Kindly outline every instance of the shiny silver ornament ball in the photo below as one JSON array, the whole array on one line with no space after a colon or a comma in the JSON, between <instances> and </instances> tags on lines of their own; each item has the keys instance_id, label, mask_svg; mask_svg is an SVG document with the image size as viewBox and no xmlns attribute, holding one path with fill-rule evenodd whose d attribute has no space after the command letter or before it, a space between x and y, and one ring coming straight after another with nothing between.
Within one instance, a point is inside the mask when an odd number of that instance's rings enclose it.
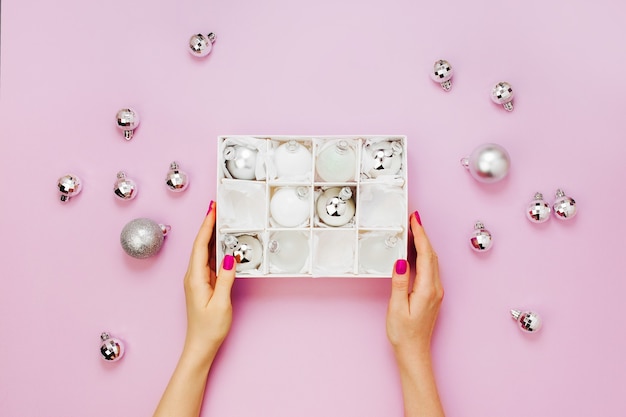
<instances>
[{"instance_id":1,"label":"shiny silver ornament ball","mask_svg":"<svg viewBox=\"0 0 626 417\"><path fill-rule=\"evenodd\" d=\"M61 202L67 202L71 198L79 194L82 188L81 180L76 175L70 174L66 174L58 179L57 184L57 189L59 193L59 198Z\"/></svg>"},{"instance_id":2,"label":"shiny silver ornament ball","mask_svg":"<svg viewBox=\"0 0 626 417\"><path fill-rule=\"evenodd\" d=\"M122 341L116 338L111 337L106 331L101 334L101 339L100 352L103 359L108 362L115 362L121 359L125 352L124 345Z\"/></svg>"},{"instance_id":3,"label":"shiny silver ornament ball","mask_svg":"<svg viewBox=\"0 0 626 417\"><path fill-rule=\"evenodd\" d=\"M533 201L530 202L528 206L526 211L526 215L529 220L534 223L542 223L549 220L551 211L550 205L545 201L543 200L543 196L541 193L537 192L534 197Z\"/></svg>"},{"instance_id":4,"label":"shiny silver ornament ball","mask_svg":"<svg viewBox=\"0 0 626 417\"><path fill-rule=\"evenodd\" d=\"M530 333L534 333L540 330L542 326L542 321L539 315L533 312L528 311L514 310L510 310L511 317L519 323L519 327L522 331Z\"/></svg>"},{"instance_id":5,"label":"shiny silver ornament ball","mask_svg":"<svg viewBox=\"0 0 626 417\"><path fill-rule=\"evenodd\" d=\"M474 230L470 238L470 245L473 250L477 252L485 252L490 250L492 246L493 239L491 233L486 229L484 225L481 221L477 221L474 226Z\"/></svg>"},{"instance_id":6,"label":"shiny silver ornament ball","mask_svg":"<svg viewBox=\"0 0 626 417\"><path fill-rule=\"evenodd\" d=\"M200 34L195 34L190 37L189 42L189 50L192 55L198 57L202 57L206 56L211 52L213 43L215 42L216 37L214 33L209 33L208 35Z\"/></svg>"},{"instance_id":7,"label":"shiny silver ornament ball","mask_svg":"<svg viewBox=\"0 0 626 417\"><path fill-rule=\"evenodd\" d=\"M501 105L508 111L513 111L513 103L514 93L512 87L509 83L505 82L498 82L492 90L491 98L494 103Z\"/></svg>"},{"instance_id":8,"label":"shiny silver ornament ball","mask_svg":"<svg viewBox=\"0 0 626 417\"><path fill-rule=\"evenodd\" d=\"M127 177L125 172L121 171L117 173L117 179L114 185L113 189L114 195L118 198L122 200L131 200L135 198L137 193L137 187L134 181L128 178Z\"/></svg>"},{"instance_id":9,"label":"shiny silver ornament ball","mask_svg":"<svg viewBox=\"0 0 626 417\"><path fill-rule=\"evenodd\" d=\"M439 60L435 62L433 70L430 75L432 80L440 84L444 91L449 91L451 88L451 79L453 75L453 71L451 66L448 61L444 60Z\"/></svg>"},{"instance_id":10,"label":"shiny silver ornament ball","mask_svg":"<svg viewBox=\"0 0 626 417\"><path fill-rule=\"evenodd\" d=\"M124 137L127 141L128 140L132 139L134 131L139 125L140 121L139 115L134 109L130 108L124 108L119 110L116 116L116 122L119 129L123 131Z\"/></svg>"},{"instance_id":11,"label":"shiny silver ornament ball","mask_svg":"<svg viewBox=\"0 0 626 417\"><path fill-rule=\"evenodd\" d=\"M181 192L187 189L189 183L189 179L187 174L183 171L179 169L178 163L174 161L170 164L170 168L166 175L165 182L169 190L173 192Z\"/></svg>"},{"instance_id":12,"label":"shiny silver ornament ball","mask_svg":"<svg viewBox=\"0 0 626 417\"><path fill-rule=\"evenodd\" d=\"M355 204L352 190L348 187L332 187L323 192L318 198L317 203L317 212L319 217L322 222L329 226L336 227L342 226L350 222L353 218L355 214Z\"/></svg>"},{"instance_id":13,"label":"shiny silver ornament ball","mask_svg":"<svg viewBox=\"0 0 626 417\"><path fill-rule=\"evenodd\" d=\"M509 154L502 146L492 143L487 143L476 148L469 157L461 158L461 165L468 169L473 178L480 182L487 183L495 183L505 178L509 171L511 163Z\"/></svg>"},{"instance_id":14,"label":"shiny silver ornament ball","mask_svg":"<svg viewBox=\"0 0 626 417\"><path fill-rule=\"evenodd\" d=\"M223 156L225 160L225 167L228 172L234 179L249 180L256 180L256 169L258 150L238 145L234 145L232 146L227 146L224 150Z\"/></svg>"},{"instance_id":15,"label":"shiny silver ornament ball","mask_svg":"<svg viewBox=\"0 0 626 417\"><path fill-rule=\"evenodd\" d=\"M568 196L560 189L558 189L555 194L556 198L557 198L553 206L554 213L557 218L561 220L565 220L573 218L577 212L577 208L575 200Z\"/></svg>"},{"instance_id":16,"label":"shiny silver ornament ball","mask_svg":"<svg viewBox=\"0 0 626 417\"><path fill-rule=\"evenodd\" d=\"M139 218L131 221L124 226L120 236L120 242L123 249L130 256L139 259L144 259L155 255L161 248L165 237L171 228L170 226L159 224L152 220L147 218Z\"/></svg>"},{"instance_id":17,"label":"shiny silver ornament ball","mask_svg":"<svg viewBox=\"0 0 626 417\"><path fill-rule=\"evenodd\" d=\"M370 178L375 178L386 175L395 175L400 172L402 165L402 153L403 149L401 143L396 141L384 141L367 145L364 148L362 166L364 173Z\"/></svg>"},{"instance_id":18,"label":"shiny silver ornament ball","mask_svg":"<svg viewBox=\"0 0 626 417\"><path fill-rule=\"evenodd\" d=\"M224 239L224 249L225 253L233 256L236 261L236 272L256 269L261 265L263 254L263 248L261 242L256 237L249 235L242 235L238 236L228 235Z\"/></svg>"}]
</instances>

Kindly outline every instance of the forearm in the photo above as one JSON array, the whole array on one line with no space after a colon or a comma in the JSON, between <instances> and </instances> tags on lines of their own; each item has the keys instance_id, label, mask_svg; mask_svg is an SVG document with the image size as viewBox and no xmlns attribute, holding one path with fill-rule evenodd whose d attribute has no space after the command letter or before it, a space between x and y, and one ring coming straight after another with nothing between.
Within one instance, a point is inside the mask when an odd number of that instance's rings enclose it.
<instances>
[{"instance_id":1,"label":"forearm","mask_svg":"<svg viewBox=\"0 0 626 417\"><path fill-rule=\"evenodd\" d=\"M432 366L431 358L429 354L419 354L412 352L407 354L396 354L396 358L400 375L404 402L405 417L444 417L444 411L440 400Z\"/></svg>"}]
</instances>

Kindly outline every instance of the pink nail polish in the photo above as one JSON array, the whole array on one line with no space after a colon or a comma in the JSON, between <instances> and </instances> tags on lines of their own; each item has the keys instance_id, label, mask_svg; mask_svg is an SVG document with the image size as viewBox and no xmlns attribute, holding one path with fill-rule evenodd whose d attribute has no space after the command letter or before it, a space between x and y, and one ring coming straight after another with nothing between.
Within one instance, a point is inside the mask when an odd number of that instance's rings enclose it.
<instances>
[{"instance_id":1,"label":"pink nail polish","mask_svg":"<svg viewBox=\"0 0 626 417\"><path fill-rule=\"evenodd\" d=\"M214 201L212 199L209 204L208 210L206 214L207 215L211 212Z\"/></svg>"},{"instance_id":2,"label":"pink nail polish","mask_svg":"<svg viewBox=\"0 0 626 417\"><path fill-rule=\"evenodd\" d=\"M414 215L419 225L422 225L421 219L418 211L416 210L414 213Z\"/></svg>"},{"instance_id":3,"label":"pink nail polish","mask_svg":"<svg viewBox=\"0 0 626 417\"><path fill-rule=\"evenodd\" d=\"M223 262L223 268L226 270L232 270L235 262L235 258L231 255L225 255Z\"/></svg>"},{"instance_id":4,"label":"pink nail polish","mask_svg":"<svg viewBox=\"0 0 626 417\"><path fill-rule=\"evenodd\" d=\"M400 259L396 261L395 272L400 275L402 275L406 273L407 269L407 261L404 259Z\"/></svg>"}]
</instances>

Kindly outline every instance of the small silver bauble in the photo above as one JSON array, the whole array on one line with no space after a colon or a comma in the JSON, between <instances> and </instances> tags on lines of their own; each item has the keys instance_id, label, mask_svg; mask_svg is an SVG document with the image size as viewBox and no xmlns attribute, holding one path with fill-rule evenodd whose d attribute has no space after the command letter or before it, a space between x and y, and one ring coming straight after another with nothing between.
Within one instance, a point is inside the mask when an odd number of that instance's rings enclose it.
<instances>
[{"instance_id":1,"label":"small silver bauble","mask_svg":"<svg viewBox=\"0 0 626 417\"><path fill-rule=\"evenodd\" d=\"M120 236L120 243L125 252L132 257L140 259L148 258L158 253L164 241L164 238L172 227L168 225L159 224L152 220L147 218L139 218L131 221L124 226Z\"/></svg>"},{"instance_id":2,"label":"small silver bauble","mask_svg":"<svg viewBox=\"0 0 626 417\"><path fill-rule=\"evenodd\" d=\"M59 193L59 197L61 202L67 202L70 198L75 196L79 194L82 189L82 185L80 179L76 175L70 174L66 174L58 179L57 184L57 189Z\"/></svg>"},{"instance_id":3,"label":"small silver bauble","mask_svg":"<svg viewBox=\"0 0 626 417\"><path fill-rule=\"evenodd\" d=\"M491 249L492 245L492 236L490 232L486 230L484 225L481 221L477 221L474 226L474 230L470 238L470 244L471 248L477 252L485 252Z\"/></svg>"},{"instance_id":4,"label":"small silver bauble","mask_svg":"<svg viewBox=\"0 0 626 417\"><path fill-rule=\"evenodd\" d=\"M125 351L123 342L116 338L112 338L107 332L103 332L100 337L101 337L100 353L101 353L103 359L108 362L114 362L120 360L123 356Z\"/></svg>"},{"instance_id":5,"label":"small silver bauble","mask_svg":"<svg viewBox=\"0 0 626 417\"><path fill-rule=\"evenodd\" d=\"M137 193L137 187L134 181L126 177L125 172L121 171L117 173L117 179L114 185L113 189L115 196L123 200L131 200L135 198Z\"/></svg>"},{"instance_id":6,"label":"small silver bauble","mask_svg":"<svg viewBox=\"0 0 626 417\"><path fill-rule=\"evenodd\" d=\"M198 57L202 57L207 56L211 52L213 43L215 42L216 37L214 33L210 33L206 35L199 33L191 36L189 40L189 50L191 54Z\"/></svg>"},{"instance_id":7,"label":"small silver bauble","mask_svg":"<svg viewBox=\"0 0 626 417\"><path fill-rule=\"evenodd\" d=\"M493 183L502 180L508 174L511 162L508 152L500 145L492 143L487 143L476 148L469 157L461 158L461 164L468 169L473 178L481 182L488 183Z\"/></svg>"},{"instance_id":8,"label":"small silver bauble","mask_svg":"<svg viewBox=\"0 0 626 417\"><path fill-rule=\"evenodd\" d=\"M351 221L355 214L355 203L352 197L353 195L352 190L348 187L334 187L326 190L318 197L317 206L317 212L321 221L327 225L335 227L342 226Z\"/></svg>"},{"instance_id":9,"label":"small silver bauble","mask_svg":"<svg viewBox=\"0 0 626 417\"><path fill-rule=\"evenodd\" d=\"M227 146L224 150L223 156L224 156L226 169L234 179L250 180L256 180L256 167L258 150L238 145L234 145L232 146Z\"/></svg>"},{"instance_id":10,"label":"small silver bauble","mask_svg":"<svg viewBox=\"0 0 626 417\"><path fill-rule=\"evenodd\" d=\"M174 161L170 164L170 168L166 175L165 182L169 190L173 192L181 192L188 188L189 182L188 175L183 171L179 169L178 163Z\"/></svg>"},{"instance_id":11,"label":"small silver bauble","mask_svg":"<svg viewBox=\"0 0 626 417\"><path fill-rule=\"evenodd\" d=\"M528 206L526 211L526 215L529 220L534 223L542 223L546 221L550 218L550 214L551 210L550 206L547 202L543 200L543 196L541 193L537 192L534 197L534 200L530 202Z\"/></svg>"},{"instance_id":12,"label":"small silver bauble","mask_svg":"<svg viewBox=\"0 0 626 417\"><path fill-rule=\"evenodd\" d=\"M224 236L224 249L225 253L233 256L237 262L236 267L237 272L255 269L261 265L263 254L263 249L261 243L256 237L249 235L241 235L239 236L229 235Z\"/></svg>"},{"instance_id":13,"label":"small silver bauble","mask_svg":"<svg viewBox=\"0 0 626 417\"><path fill-rule=\"evenodd\" d=\"M451 88L451 79L453 75L453 71L451 65L445 60L439 60L435 62L433 70L430 74L433 81L439 83L445 91L449 91Z\"/></svg>"},{"instance_id":14,"label":"small silver bauble","mask_svg":"<svg viewBox=\"0 0 626 417\"><path fill-rule=\"evenodd\" d=\"M117 127L123 131L125 140L130 140L133 136L133 131L139 126L140 120L138 113L134 109L130 108L123 108L117 112L116 120L117 124Z\"/></svg>"},{"instance_id":15,"label":"small silver bauble","mask_svg":"<svg viewBox=\"0 0 626 417\"><path fill-rule=\"evenodd\" d=\"M554 213L557 218L561 220L565 220L573 218L577 214L577 209L575 200L568 196L560 189L558 189L555 194L557 199L554 203L553 207Z\"/></svg>"},{"instance_id":16,"label":"small silver bauble","mask_svg":"<svg viewBox=\"0 0 626 417\"><path fill-rule=\"evenodd\" d=\"M505 82L499 82L493 88L491 97L494 103L501 105L509 112L513 110L513 103L514 93L512 87L509 83Z\"/></svg>"},{"instance_id":17,"label":"small silver bauble","mask_svg":"<svg viewBox=\"0 0 626 417\"><path fill-rule=\"evenodd\" d=\"M520 324L519 328L523 331L531 333L534 333L540 330L542 326L542 321L539 315L533 312L528 311L514 310L510 310L510 313L513 319L514 319Z\"/></svg>"},{"instance_id":18,"label":"small silver bauble","mask_svg":"<svg viewBox=\"0 0 626 417\"><path fill-rule=\"evenodd\" d=\"M363 156L363 162L362 166L365 174L371 178L376 178L385 175L394 175L398 174L402 166L402 146L400 142L396 141L383 141L365 146Z\"/></svg>"}]
</instances>

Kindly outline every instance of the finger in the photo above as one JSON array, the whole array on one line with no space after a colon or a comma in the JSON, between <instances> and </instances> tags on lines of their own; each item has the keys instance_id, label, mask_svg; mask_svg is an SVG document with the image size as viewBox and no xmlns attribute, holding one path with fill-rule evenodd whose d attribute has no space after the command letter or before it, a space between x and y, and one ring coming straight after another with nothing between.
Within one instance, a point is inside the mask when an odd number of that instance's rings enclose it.
<instances>
[{"instance_id":1,"label":"finger","mask_svg":"<svg viewBox=\"0 0 626 417\"><path fill-rule=\"evenodd\" d=\"M395 262L391 280L391 296L389 305L391 309L396 310L406 309L408 302L409 279L410 273L408 262L404 259L399 259Z\"/></svg>"},{"instance_id":2,"label":"finger","mask_svg":"<svg viewBox=\"0 0 626 417\"><path fill-rule=\"evenodd\" d=\"M195 239L190 260L189 268L198 274L206 269L209 261L209 246L213 233L215 222L215 204L212 200L209 205L209 209Z\"/></svg>"},{"instance_id":3,"label":"finger","mask_svg":"<svg viewBox=\"0 0 626 417\"><path fill-rule=\"evenodd\" d=\"M414 290L421 286L424 287L441 286L438 281L437 258L424 229L421 224L419 213L416 211L411 215L410 220L411 228L413 235L413 240L417 255L416 264L416 274L413 289Z\"/></svg>"},{"instance_id":4,"label":"finger","mask_svg":"<svg viewBox=\"0 0 626 417\"><path fill-rule=\"evenodd\" d=\"M213 297L223 301L230 301L232 287L235 280L236 270L236 259L231 255L225 255L219 272L215 282Z\"/></svg>"},{"instance_id":5,"label":"finger","mask_svg":"<svg viewBox=\"0 0 626 417\"><path fill-rule=\"evenodd\" d=\"M413 239L416 250L419 258L419 253L428 253L432 252L432 248L430 242L422 225L419 214L416 210L410 217L410 221L411 231L413 235Z\"/></svg>"}]
</instances>

